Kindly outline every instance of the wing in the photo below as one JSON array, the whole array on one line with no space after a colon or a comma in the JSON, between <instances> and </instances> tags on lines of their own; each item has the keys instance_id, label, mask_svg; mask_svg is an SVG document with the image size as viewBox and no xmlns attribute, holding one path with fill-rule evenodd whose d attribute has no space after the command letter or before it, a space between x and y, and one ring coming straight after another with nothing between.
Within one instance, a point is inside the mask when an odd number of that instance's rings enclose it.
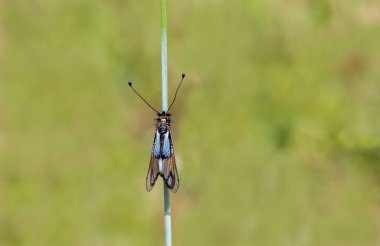
<instances>
[{"instance_id":1,"label":"wing","mask_svg":"<svg viewBox=\"0 0 380 246\"><path fill-rule=\"evenodd\" d=\"M146 190L149 192L153 187L154 186L159 174L159 163L158 165L159 159L154 158L153 153L152 153L150 161L150 163L146 179Z\"/></svg>"},{"instance_id":2,"label":"wing","mask_svg":"<svg viewBox=\"0 0 380 246\"><path fill-rule=\"evenodd\" d=\"M159 159L154 157L158 155L159 155L159 149L160 151L159 142L159 134L156 133L154 140L151 154L150 163L146 179L146 190L149 192L153 187L154 186L159 174ZM158 145L158 150L157 148Z\"/></svg>"},{"instance_id":3,"label":"wing","mask_svg":"<svg viewBox=\"0 0 380 246\"><path fill-rule=\"evenodd\" d=\"M163 172L162 176L166 185L169 189L171 191L174 193L178 191L179 185L179 179L176 166L176 162L171 137L169 132L168 131L167 140L165 135L165 138L164 147L167 143L170 147L170 154L168 158L163 158Z\"/></svg>"},{"instance_id":4,"label":"wing","mask_svg":"<svg viewBox=\"0 0 380 246\"><path fill-rule=\"evenodd\" d=\"M164 167L164 173L163 178L166 185L169 189L171 191L174 193L177 192L177 191L179 187L179 179L176 166L175 156L173 154L173 156L169 158L163 159Z\"/></svg>"},{"instance_id":5,"label":"wing","mask_svg":"<svg viewBox=\"0 0 380 246\"><path fill-rule=\"evenodd\" d=\"M163 144L161 156L163 158L167 158L171 157L174 153L172 146L172 142L171 140L169 131L166 133L165 133L163 141Z\"/></svg>"},{"instance_id":6,"label":"wing","mask_svg":"<svg viewBox=\"0 0 380 246\"><path fill-rule=\"evenodd\" d=\"M160 144L160 135L156 129L156 132L153 144L152 151L155 158L159 158L161 157Z\"/></svg>"}]
</instances>

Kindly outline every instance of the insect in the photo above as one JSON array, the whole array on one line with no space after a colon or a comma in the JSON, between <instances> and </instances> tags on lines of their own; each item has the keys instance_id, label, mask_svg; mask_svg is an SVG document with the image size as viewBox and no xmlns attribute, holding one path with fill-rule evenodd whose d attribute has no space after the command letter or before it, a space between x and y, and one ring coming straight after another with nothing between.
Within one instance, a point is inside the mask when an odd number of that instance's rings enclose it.
<instances>
[{"instance_id":1,"label":"insect","mask_svg":"<svg viewBox=\"0 0 380 246\"><path fill-rule=\"evenodd\" d=\"M127 82L132 89L149 107L157 113L156 124L156 129L151 152L150 162L146 179L146 190L149 192L153 188L159 175L163 178L164 182L168 189L174 193L178 191L179 185L179 179L177 170L173 144L172 142L170 129L171 115L169 111L176 99L177 93L185 77L185 74L182 74L181 80L176 90L174 98L167 111L160 112L153 108L132 86L132 81Z\"/></svg>"}]
</instances>

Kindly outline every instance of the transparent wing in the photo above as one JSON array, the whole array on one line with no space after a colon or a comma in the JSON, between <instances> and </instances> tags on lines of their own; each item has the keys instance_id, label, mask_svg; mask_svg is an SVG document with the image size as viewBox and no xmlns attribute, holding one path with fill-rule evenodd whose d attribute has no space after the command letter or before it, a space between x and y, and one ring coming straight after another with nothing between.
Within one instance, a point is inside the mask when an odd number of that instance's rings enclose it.
<instances>
[{"instance_id":1,"label":"transparent wing","mask_svg":"<svg viewBox=\"0 0 380 246\"><path fill-rule=\"evenodd\" d=\"M159 174L159 160L155 158L154 159L153 153L152 153L149 166L147 175L146 180L146 190L149 192L153 187L154 186Z\"/></svg>"},{"instance_id":2,"label":"transparent wing","mask_svg":"<svg viewBox=\"0 0 380 246\"><path fill-rule=\"evenodd\" d=\"M163 161L163 174L162 174L164 181L166 185L169 189L171 191L174 193L178 191L179 185L179 179L177 170L176 166L176 162L171 137L169 132L168 137L168 138L170 145L170 157L168 158L164 158Z\"/></svg>"},{"instance_id":3,"label":"transparent wing","mask_svg":"<svg viewBox=\"0 0 380 246\"><path fill-rule=\"evenodd\" d=\"M151 154L150 162L146 179L146 190L149 192L153 187L154 186L159 174L159 159L157 158L155 158L155 156L159 155L159 136L156 132L154 139ZM158 150L157 148L158 145Z\"/></svg>"},{"instance_id":4,"label":"transparent wing","mask_svg":"<svg viewBox=\"0 0 380 246\"><path fill-rule=\"evenodd\" d=\"M164 169L163 178L166 185L169 189L171 191L174 193L177 192L177 191L179 187L179 179L176 166L175 156L173 154L173 156L169 158L163 159L163 163Z\"/></svg>"}]
</instances>

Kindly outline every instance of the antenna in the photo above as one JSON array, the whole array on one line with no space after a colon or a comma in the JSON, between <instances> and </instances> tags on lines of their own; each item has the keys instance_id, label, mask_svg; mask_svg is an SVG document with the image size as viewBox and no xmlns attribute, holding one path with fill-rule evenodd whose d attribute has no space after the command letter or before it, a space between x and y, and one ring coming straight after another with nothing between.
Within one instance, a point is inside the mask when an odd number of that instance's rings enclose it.
<instances>
[{"instance_id":1,"label":"antenna","mask_svg":"<svg viewBox=\"0 0 380 246\"><path fill-rule=\"evenodd\" d=\"M158 114L161 114L151 106L138 92L133 88L131 80L130 82L129 80L128 84L132 89L145 103L153 110Z\"/></svg>"},{"instance_id":2,"label":"antenna","mask_svg":"<svg viewBox=\"0 0 380 246\"><path fill-rule=\"evenodd\" d=\"M175 93L175 94L174 98L167 111L168 113L169 111L176 99L177 93L185 77L185 75L186 74L182 73L182 77L180 82Z\"/></svg>"}]
</instances>

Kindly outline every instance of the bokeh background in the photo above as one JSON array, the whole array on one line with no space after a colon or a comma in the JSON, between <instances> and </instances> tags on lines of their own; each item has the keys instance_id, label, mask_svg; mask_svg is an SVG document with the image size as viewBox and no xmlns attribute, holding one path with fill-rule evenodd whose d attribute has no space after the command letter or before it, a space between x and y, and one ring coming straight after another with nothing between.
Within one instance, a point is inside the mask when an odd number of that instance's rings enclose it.
<instances>
[{"instance_id":1,"label":"bokeh background","mask_svg":"<svg viewBox=\"0 0 380 246\"><path fill-rule=\"evenodd\" d=\"M380 5L378 0L211 1L168 1L169 79L169 94L171 99L183 71L187 76L173 109L173 135L181 182L179 192L172 196L173 245L282 245L287 246L342 245L380 245ZM161 180L150 194L145 191L145 179L154 131L154 113L130 91L126 81L133 80L136 87L156 108L160 108L160 1L100 0L1 0L0 9L0 245L163 245L163 222L162 185Z\"/></svg>"}]
</instances>

